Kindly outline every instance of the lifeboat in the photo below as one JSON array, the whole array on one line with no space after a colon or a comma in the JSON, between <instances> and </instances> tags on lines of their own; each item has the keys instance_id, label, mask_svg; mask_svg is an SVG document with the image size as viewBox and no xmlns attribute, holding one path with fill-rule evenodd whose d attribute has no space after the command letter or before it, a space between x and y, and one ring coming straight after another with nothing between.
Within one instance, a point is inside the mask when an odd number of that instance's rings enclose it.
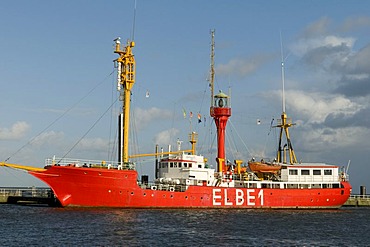
<instances>
[{"instance_id":1,"label":"lifeboat","mask_svg":"<svg viewBox=\"0 0 370 247\"><path fill-rule=\"evenodd\" d=\"M276 164L272 163L267 163L263 161L249 161L248 164L249 167L252 172L268 173L272 173L276 174L281 169L281 165Z\"/></svg>"}]
</instances>

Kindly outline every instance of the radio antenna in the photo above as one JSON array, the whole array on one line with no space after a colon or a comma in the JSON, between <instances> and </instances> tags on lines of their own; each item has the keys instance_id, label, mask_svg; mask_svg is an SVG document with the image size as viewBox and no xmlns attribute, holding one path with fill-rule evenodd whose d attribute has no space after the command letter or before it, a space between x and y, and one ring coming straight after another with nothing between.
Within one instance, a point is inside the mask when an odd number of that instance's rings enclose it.
<instances>
[{"instance_id":1,"label":"radio antenna","mask_svg":"<svg viewBox=\"0 0 370 247\"><path fill-rule=\"evenodd\" d=\"M134 3L134 9L133 20L132 35L131 41L134 41L135 28L136 20L136 7L137 1L135 0Z\"/></svg>"},{"instance_id":2,"label":"radio antenna","mask_svg":"<svg viewBox=\"0 0 370 247\"><path fill-rule=\"evenodd\" d=\"M284 59L283 48L282 35L280 30L280 35L281 51L281 69L282 85L282 112L285 112L285 82L284 65Z\"/></svg>"}]
</instances>

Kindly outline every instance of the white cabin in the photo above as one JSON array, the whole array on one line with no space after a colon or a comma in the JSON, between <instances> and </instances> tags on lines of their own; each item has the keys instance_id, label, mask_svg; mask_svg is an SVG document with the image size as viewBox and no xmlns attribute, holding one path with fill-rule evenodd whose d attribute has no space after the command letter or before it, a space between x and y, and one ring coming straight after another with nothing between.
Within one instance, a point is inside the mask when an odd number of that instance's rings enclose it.
<instances>
[{"instance_id":1,"label":"white cabin","mask_svg":"<svg viewBox=\"0 0 370 247\"><path fill-rule=\"evenodd\" d=\"M287 165L282 167L281 172L281 180L285 182L339 182L338 166L323 164L325 163L303 163L305 164L291 165Z\"/></svg>"},{"instance_id":2,"label":"white cabin","mask_svg":"<svg viewBox=\"0 0 370 247\"><path fill-rule=\"evenodd\" d=\"M166 159L162 159L159 164L159 179L158 179L160 183L182 184L191 185L209 185L210 187L212 181L214 181L214 176L215 170L208 168L203 156L199 155L194 155L182 153L179 155L174 157L170 157Z\"/></svg>"}]
</instances>

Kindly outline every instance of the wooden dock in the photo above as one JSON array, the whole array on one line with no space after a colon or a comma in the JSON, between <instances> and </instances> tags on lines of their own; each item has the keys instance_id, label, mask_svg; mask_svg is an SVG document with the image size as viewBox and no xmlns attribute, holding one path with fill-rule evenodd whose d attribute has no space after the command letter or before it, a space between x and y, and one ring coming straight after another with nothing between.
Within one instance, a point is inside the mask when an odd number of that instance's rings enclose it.
<instances>
[{"instance_id":1,"label":"wooden dock","mask_svg":"<svg viewBox=\"0 0 370 247\"><path fill-rule=\"evenodd\" d=\"M50 188L41 188L31 187L27 188L21 187L2 187L0 190L0 203L6 204L10 204L37 205L58 206L58 201Z\"/></svg>"}]
</instances>

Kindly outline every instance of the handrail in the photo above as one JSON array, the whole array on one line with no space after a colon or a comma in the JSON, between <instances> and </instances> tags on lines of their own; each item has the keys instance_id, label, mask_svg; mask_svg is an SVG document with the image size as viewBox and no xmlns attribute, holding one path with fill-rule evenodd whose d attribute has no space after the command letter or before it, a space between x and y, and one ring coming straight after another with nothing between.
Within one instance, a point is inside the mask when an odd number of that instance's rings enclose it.
<instances>
[{"instance_id":1,"label":"handrail","mask_svg":"<svg viewBox=\"0 0 370 247\"><path fill-rule=\"evenodd\" d=\"M350 198L356 199L357 198L365 199L370 200L370 195L350 195Z\"/></svg>"}]
</instances>

